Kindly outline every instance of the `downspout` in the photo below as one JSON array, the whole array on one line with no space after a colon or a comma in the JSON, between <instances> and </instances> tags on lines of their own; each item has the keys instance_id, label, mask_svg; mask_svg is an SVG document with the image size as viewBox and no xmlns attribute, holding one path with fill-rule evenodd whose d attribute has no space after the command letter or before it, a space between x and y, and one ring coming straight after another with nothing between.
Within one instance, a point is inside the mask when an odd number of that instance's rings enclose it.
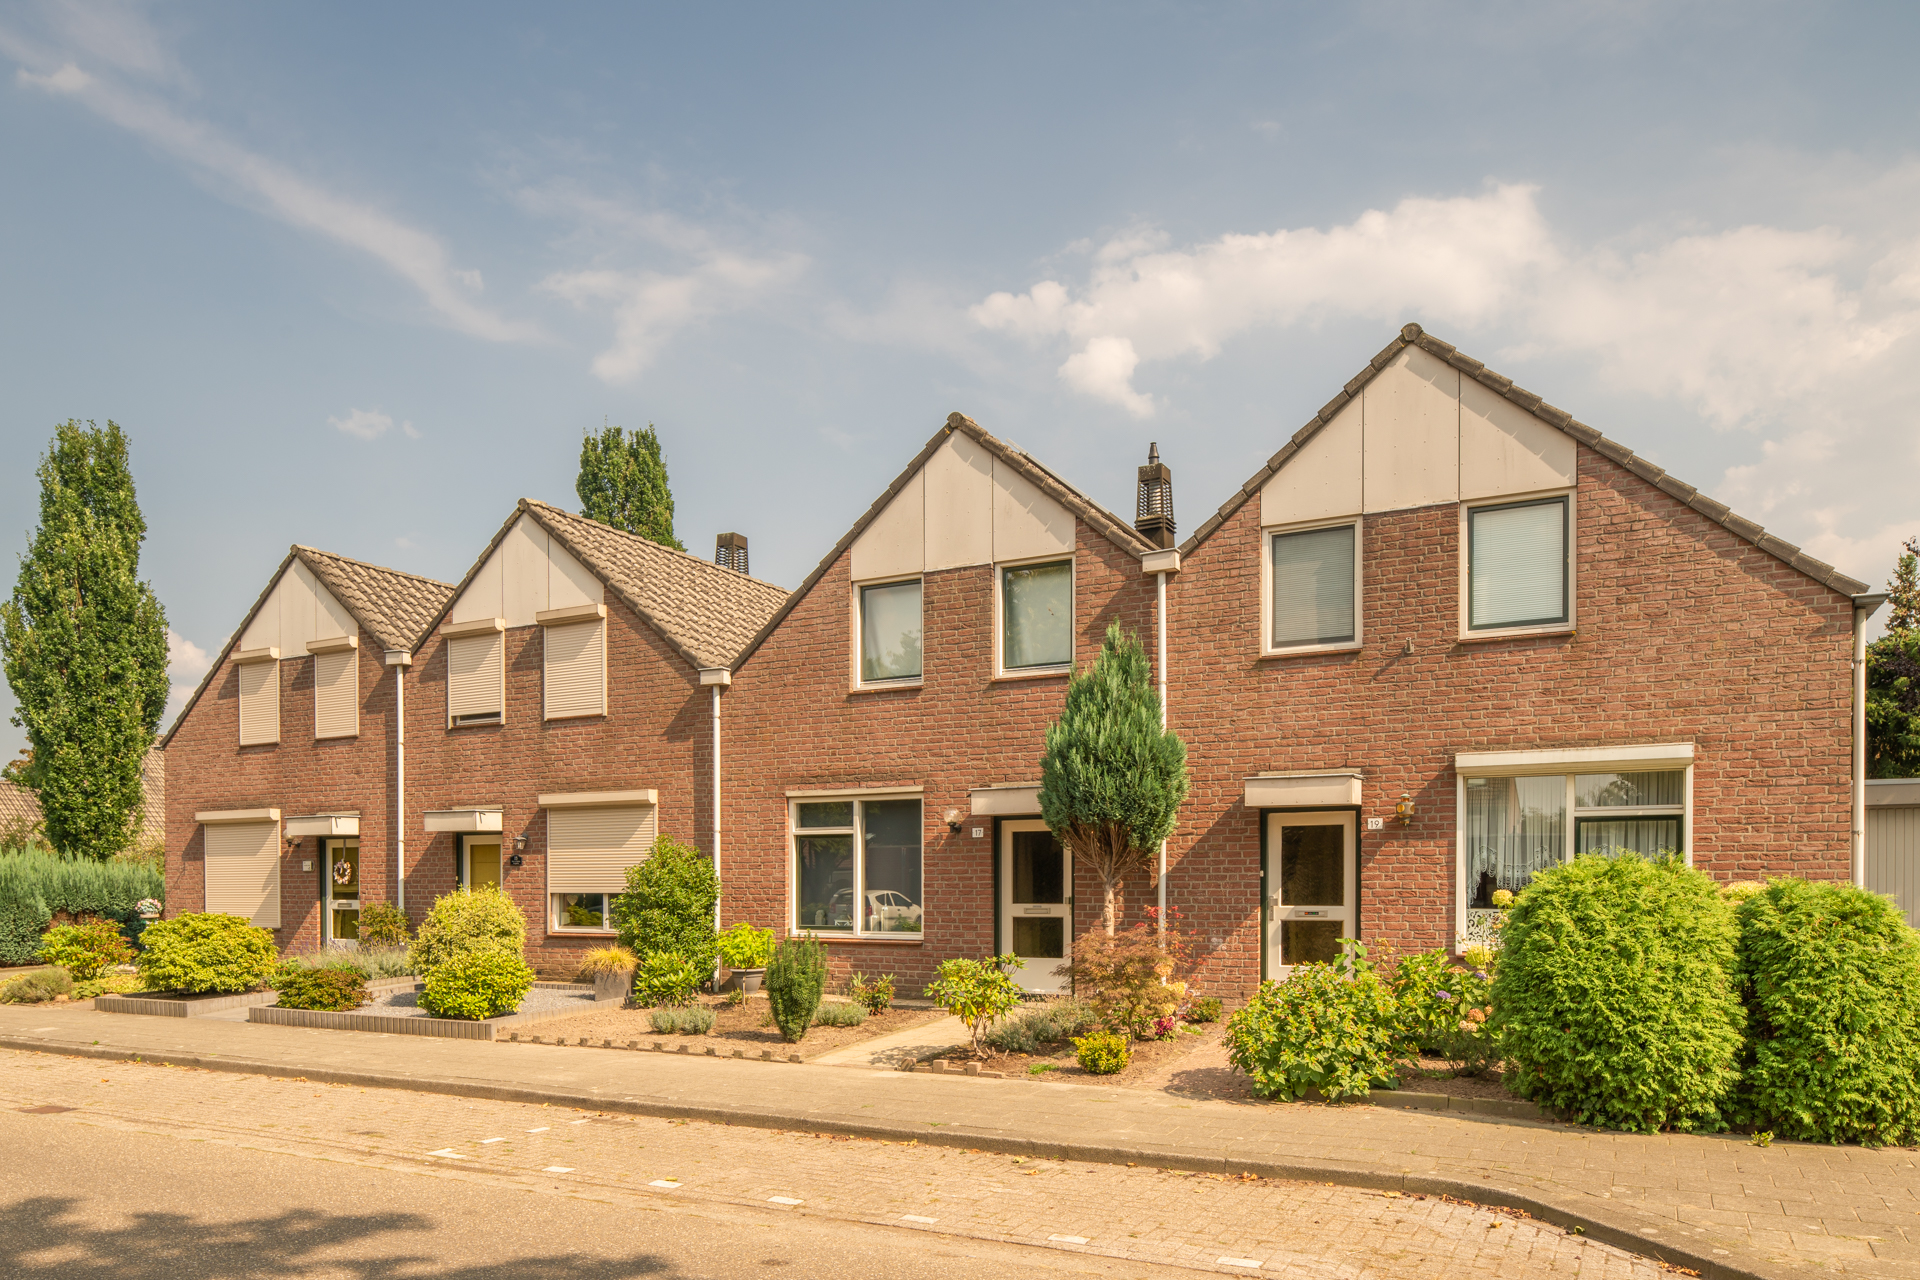
<instances>
[{"instance_id":1,"label":"downspout","mask_svg":"<svg viewBox=\"0 0 1920 1280\"><path fill-rule=\"evenodd\" d=\"M1168 692L1167 669L1167 574L1163 571L1157 574L1157 668L1160 708L1160 726L1164 735L1167 727L1167 700ZM1159 932L1164 935L1166 928L1167 898L1167 841L1163 839L1159 847L1158 898L1158 914Z\"/></svg>"},{"instance_id":2,"label":"downspout","mask_svg":"<svg viewBox=\"0 0 1920 1280\"><path fill-rule=\"evenodd\" d=\"M411 651L387 651L386 664L393 669L396 684L395 725L396 772L395 824L396 874L394 889L395 906L405 912L405 840L406 818L405 789L405 747L404 674L412 659Z\"/></svg>"},{"instance_id":3,"label":"downspout","mask_svg":"<svg viewBox=\"0 0 1920 1280\"><path fill-rule=\"evenodd\" d=\"M721 691L730 686L731 671L725 667L700 670L700 682L710 688L711 698L712 825L711 830L711 856L717 882L721 874L721 835L722 825L721 802ZM722 929L722 893L716 896L714 911L714 927L717 933ZM717 959L713 977L717 987L718 965Z\"/></svg>"}]
</instances>

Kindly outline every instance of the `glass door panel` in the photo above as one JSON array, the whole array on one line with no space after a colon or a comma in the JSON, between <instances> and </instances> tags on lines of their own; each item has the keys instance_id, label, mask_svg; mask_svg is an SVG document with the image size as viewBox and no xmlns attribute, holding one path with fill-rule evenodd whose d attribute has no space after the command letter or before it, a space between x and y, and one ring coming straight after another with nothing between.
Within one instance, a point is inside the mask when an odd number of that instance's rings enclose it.
<instances>
[{"instance_id":1,"label":"glass door panel","mask_svg":"<svg viewBox=\"0 0 1920 1280\"><path fill-rule=\"evenodd\" d=\"M1340 939L1357 937L1357 875L1353 813L1269 814L1267 849L1267 970L1270 977L1284 978L1294 964L1330 963L1340 956Z\"/></svg>"},{"instance_id":2,"label":"glass door panel","mask_svg":"<svg viewBox=\"0 0 1920 1280\"><path fill-rule=\"evenodd\" d=\"M327 941L356 946L360 903L360 886L358 880L359 849L356 841L330 840L326 842Z\"/></svg>"},{"instance_id":3,"label":"glass door panel","mask_svg":"<svg viewBox=\"0 0 1920 1280\"><path fill-rule=\"evenodd\" d=\"M1005 820L1001 825L1001 914L1007 924L1002 945L1025 963L1011 975L1019 987L1032 992L1058 992L1068 989L1069 979L1055 971L1071 960L1072 912L1070 855L1039 819Z\"/></svg>"}]
</instances>

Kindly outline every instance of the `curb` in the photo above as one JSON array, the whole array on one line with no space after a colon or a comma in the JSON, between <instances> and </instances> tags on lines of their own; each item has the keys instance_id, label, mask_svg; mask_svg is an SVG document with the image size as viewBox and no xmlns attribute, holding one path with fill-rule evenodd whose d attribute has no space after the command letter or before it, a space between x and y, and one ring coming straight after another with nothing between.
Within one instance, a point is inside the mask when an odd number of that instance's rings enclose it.
<instances>
[{"instance_id":1,"label":"curb","mask_svg":"<svg viewBox=\"0 0 1920 1280\"><path fill-rule=\"evenodd\" d=\"M1191 1172L1255 1176L1370 1190L1447 1196L1481 1206L1519 1210L1536 1220L1644 1257L1697 1272L1705 1280L1792 1280L1792 1269L1756 1271L1647 1238L1562 1205L1493 1185L1440 1176L1392 1172L1334 1161L1248 1160L1092 1144L1009 1138L814 1118L809 1116L595 1096L449 1079L287 1066L255 1060L167 1052L143 1053L101 1045L62 1044L0 1035L0 1048L101 1060L141 1062L336 1084L392 1089L505 1102L538 1103L656 1118L698 1120L734 1126L914 1142L923 1145L1087 1163L1140 1165Z\"/></svg>"}]
</instances>

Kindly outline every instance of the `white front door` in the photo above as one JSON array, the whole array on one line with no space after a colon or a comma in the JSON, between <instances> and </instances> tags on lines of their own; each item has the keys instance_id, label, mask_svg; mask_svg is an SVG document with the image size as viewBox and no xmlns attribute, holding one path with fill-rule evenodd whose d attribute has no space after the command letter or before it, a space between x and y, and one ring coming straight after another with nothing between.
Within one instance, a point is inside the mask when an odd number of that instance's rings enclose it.
<instances>
[{"instance_id":1,"label":"white front door","mask_svg":"<svg viewBox=\"0 0 1920 1280\"><path fill-rule=\"evenodd\" d=\"M1266 962L1268 976L1282 980L1296 963L1331 962L1340 956L1340 939L1356 937L1357 876L1355 850L1355 814L1348 812L1270 814L1267 820L1266 882L1268 928Z\"/></svg>"},{"instance_id":2,"label":"white front door","mask_svg":"<svg viewBox=\"0 0 1920 1280\"><path fill-rule=\"evenodd\" d=\"M323 913L323 925L326 931L325 940L328 944L358 948L359 888L358 879L359 848L356 840L324 840L326 909Z\"/></svg>"},{"instance_id":3,"label":"white front door","mask_svg":"<svg viewBox=\"0 0 1920 1280\"><path fill-rule=\"evenodd\" d=\"M1014 819L1001 822L1000 915L1005 922L1001 946L1025 962L1011 976L1026 991L1048 993L1068 990L1069 978L1055 971L1070 961L1073 930L1070 855L1040 819Z\"/></svg>"}]
</instances>

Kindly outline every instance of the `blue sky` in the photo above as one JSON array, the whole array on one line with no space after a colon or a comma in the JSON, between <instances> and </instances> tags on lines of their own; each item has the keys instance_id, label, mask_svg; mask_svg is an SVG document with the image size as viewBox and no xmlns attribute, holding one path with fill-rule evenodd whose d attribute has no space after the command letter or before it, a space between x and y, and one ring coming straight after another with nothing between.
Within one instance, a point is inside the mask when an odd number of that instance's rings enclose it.
<instances>
[{"instance_id":1,"label":"blue sky","mask_svg":"<svg viewBox=\"0 0 1920 1280\"><path fill-rule=\"evenodd\" d=\"M1915 11L1906 6L1555 4L837 6L206 5L5 5L0 20L0 562L10 568L34 524L33 461L64 418L116 419L129 431L150 534L144 561L176 632L176 682L192 685L292 542L457 580L520 495L569 504L581 430L654 422L665 444L684 542L703 555L723 529L750 535L755 574L794 586L953 409L1031 451L1108 506L1125 511L1149 439L1174 469L1181 525L1191 529L1411 319L1790 539L1876 584L1920 521L1910 479L1920 461L1920 176Z\"/></svg>"}]
</instances>

